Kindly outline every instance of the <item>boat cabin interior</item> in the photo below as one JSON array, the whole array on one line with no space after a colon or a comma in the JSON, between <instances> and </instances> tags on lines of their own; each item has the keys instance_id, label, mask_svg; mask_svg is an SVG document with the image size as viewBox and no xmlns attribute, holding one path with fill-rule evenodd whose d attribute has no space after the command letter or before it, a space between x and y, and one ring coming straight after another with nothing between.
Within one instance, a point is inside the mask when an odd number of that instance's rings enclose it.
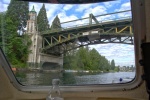
<instances>
[{"instance_id":1,"label":"boat cabin interior","mask_svg":"<svg viewBox=\"0 0 150 100\"><path fill-rule=\"evenodd\" d=\"M1 0L0 3L0 46L0 100L150 100L149 96L150 94L150 0Z\"/></svg>"}]
</instances>

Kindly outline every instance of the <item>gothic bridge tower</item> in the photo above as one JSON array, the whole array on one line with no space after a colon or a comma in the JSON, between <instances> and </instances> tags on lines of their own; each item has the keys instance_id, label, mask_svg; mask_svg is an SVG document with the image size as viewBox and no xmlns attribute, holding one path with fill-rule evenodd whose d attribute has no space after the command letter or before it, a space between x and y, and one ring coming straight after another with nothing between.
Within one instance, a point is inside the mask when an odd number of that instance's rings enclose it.
<instances>
[{"instance_id":1,"label":"gothic bridge tower","mask_svg":"<svg viewBox=\"0 0 150 100\"><path fill-rule=\"evenodd\" d=\"M29 13L29 20L27 22L27 33L30 34L36 34L37 30L37 14L34 8L34 5L32 9Z\"/></svg>"},{"instance_id":2,"label":"gothic bridge tower","mask_svg":"<svg viewBox=\"0 0 150 100\"><path fill-rule=\"evenodd\" d=\"M41 53L40 50L42 47L42 38L38 31L37 18L37 14L34 8L34 5L32 9L29 13L29 18L27 22L27 29L26 33L30 38L32 43L31 44L30 48L29 48L31 52L30 53L28 59L28 61L27 61L29 65L29 67L34 69L35 68L41 68L42 64L43 65L47 66L45 67L49 69L49 68L55 66L53 65L58 65L62 66L63 64L63 57L58 57L51 55Z\"/></svg>"},{"instance_id":3,"label":"gothic bridge tower","mask_svg":"<svg viewBox=\"0 0 150 100\"><path fill-rule=\"evenodd\" d=\"M26 34L30 37L32 44L31 42L30 51L31 51L28 58L28 63L30 67L35 68L39 65L37 64L40 63L39 58L39 48L42 47L42 42L41 44L42 40L41 37L38 33L37 26L37 14L34 8L34 5L32 9L29 13L29 20L27 22L27 29Z\"/></svg>"}]
</instances>

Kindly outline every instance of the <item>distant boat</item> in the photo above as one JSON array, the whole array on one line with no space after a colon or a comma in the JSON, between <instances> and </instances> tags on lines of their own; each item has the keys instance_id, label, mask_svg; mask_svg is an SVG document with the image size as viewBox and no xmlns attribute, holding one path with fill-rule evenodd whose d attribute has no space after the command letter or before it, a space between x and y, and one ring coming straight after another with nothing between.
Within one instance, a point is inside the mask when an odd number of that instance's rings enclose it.
<instances>
[{"instance_id":1,"label":"distant boat","mask_svg":"<svg viewBox=\"0 0 150 100\"><path fill-rule=\"evenodd\" d=\"M126 78L121 78L117 79L119 78L112 80L112 83L125 83L129 82L133 80L133 78L129 77L124 77Z\"/></svg>"}]
</instances>

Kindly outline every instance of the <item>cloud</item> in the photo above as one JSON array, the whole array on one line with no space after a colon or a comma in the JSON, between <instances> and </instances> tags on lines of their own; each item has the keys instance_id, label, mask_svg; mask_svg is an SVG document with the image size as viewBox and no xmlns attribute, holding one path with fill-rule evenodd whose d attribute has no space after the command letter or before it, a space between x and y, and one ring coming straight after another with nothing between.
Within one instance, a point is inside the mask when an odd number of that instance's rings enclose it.
<instances>
[{"instance_id":1,"label":"cloud","mask_svg":"<svg viewBox=\"0 0 150 100\"><path fill-rule=\"evenodd\" d=\"M84 11L82 7L82 9L83 11L81 15L80 13L81 17L79 18L85 18L89 17L89 14L93 14L94 16L99 15L106 14L107 13L107 9L99 3L100 4L89 5L84 8ZM76 21L77 25L80 24L85 24L85 26L88 22L89 24L89 19L83 19L85 20L81 20L77 22ZM105 19L109 17L107 16L103 17L98 17L97 20L100 21L104 19L105 17ZM92 19L93 23L94 23L94 22Z\"/></svg>"},{"instance_id":2,"label":"cloud","mask_svg":"<svg viewBox=\"0 0 150 100\"><path fill-rule=\"evenodd\" d=\"M134 49L134 46L133 45L121 44L114 44L111 43L107 44L101 44L89 46L92 48L95 48L100 54L104 56L110 61L113 59L115 60L116 64L116 65L127 66L131 65L135 65Z\"/></svg>"},{"instance_id":3,"label":"cloud","mask_svg":"<svg viewBox=\"0 0 150 100\"><path fill-rule=\"evenodd\" d=\"M118 12L119 11L131 10L131 5L130 1L128 1L120 4L122 5L120 7L115 9L114 11Z\"/></svg>"},{"instance_id":4,"label":"cloud","mask_svg":"<svg viewBox=\"0 0 150 100\"><path fill-rule=\"evenodd\" d=\"M114 10L117 12L122 11L131 10L131 6L130 1L128 2L126 2L122 4L120 8ZM131 11L127 11L129 12L119 13L118 15L119 19L121 17L126 17L131 16Z\"/></svg>"},{"instance_id":5,"label":"cloud","mask_svg":"<svg viewBox=\"0 0 150 100\"><path fill-rule=\"evenodd\" d=\"M50 24L51 24L54 18L55 17L62 11L63 5L59 4L46 4L46 7L45 5L47 12L47 16ZM50 9L51 8L53 9Z\"/></svg>"},{"instance_id":6,"label":"cloud","mask_svg":"<svg viewBox=\"0 0 150 100\"><path fill-rule=\"evenodd\" d=\"M10 2L10 0L3 0L1 1L5 4L9 4Z\"/></svg>"},{"instance_id":7,"label":"cloud","mask_svg":"<svg viewBox=\"0 0 150 100\"><path fill-rule=\"evenodd\" d=\"M127 3L122 4L120 9L118 10L122 11L127 10L131 10L131 6L130 2L125 2Z\"/></svg>"},{"instance_id":8,"label":"cloud","mask_svg":"<svg viewBox=\"0 0 150 100\"><path fill-rule=\"evenodd\" d=\"M95 16L96 15L106 14L107 13L106 9L107 10L104 6L98 5L94 7L88 8L85 10L83 15L82 18L87 17L89 17L89 13L90 15L91 13Z\"/></svg>"},{"instance_id":9,"label":"cloud","mask_svg":"<svg viewBox=\"0 0 150 100\"><path fill-rule=\"evenodd\" d=\"M104 2L104 6L107 8L108 8L112 7L112 3L110 2Z\"/></svg>"},{"instance_id":10,"label":"cloud","mask_svg":"<svg viewBox=\"0 0 150 100\"><path fill-rule=\"evenodd\" d=\"M65 11L69 10L74 6L72 5L65 5L63 8Z\"/></svg>"},{"instance_id":11,"label":"cloud","mask_svg":"<svg viewBox=\"0 0 150 100\"><path fill-rule=\"evenodd\" d=\"M74 20L78 19L78 17L72 14L68 16L67 16L65 11L63 11L59 13L58 16L59 17L61 22L65 22ZM73 27L75 25L79 25L75 22L68 22L70 23L62 24L62 28L63 27L65 28L70 26Z\"/></svg>"},{"instance_id":12,"label":"cloud","mask_svg":"<svg viewBox=\"0 0 150 100\"><path fill-rule=\"evenodd\" d=\"M8 4L10 2L6 1L8 2L4 1L6 2L3 1L0 1L0 9L1 7L0 12L3 12L7 10Z\"/></svg>"},{"instance_id":13,"label":"cloud","mask_svg":"<svg viewBox=\"0 0 150 100\"><path fill-rule=\"evenodd\" d=\"M93 6L92 4L88 4L82 5L83 4L79 5L76 5L77 8L74 10L77 12L82 12L87 9Z\"/></svg>"},{"instance_id":14,"label":"cloud","mask_svg":"<svg viewBox=\"0 0 150 100\"><path fill-rule=\"evenodd\" d=\"M106 8L110 8L114 6L114 5L117 6L121 3L121 0L119 0L115 1L105 2L103 3Z\"/></svg>"}]
</instances>

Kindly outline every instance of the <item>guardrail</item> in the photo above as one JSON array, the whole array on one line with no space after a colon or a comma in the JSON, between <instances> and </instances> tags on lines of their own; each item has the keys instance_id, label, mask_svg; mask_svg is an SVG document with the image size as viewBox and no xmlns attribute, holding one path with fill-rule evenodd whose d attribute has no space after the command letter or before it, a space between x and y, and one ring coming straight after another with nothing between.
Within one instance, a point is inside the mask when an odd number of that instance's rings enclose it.
<instances>
[{"instance_id":1,"label":"guardrail","mask_svg":"<svg viewBox=\"0 0 150 100\"><path fill-rule=\"evenodd\" d=\"M89 23L86 23L75 25L70 26L66 25L67 26L64 25L64 28L63 25L64 24L69 24L69 23L72 24L76 23L78 21L79 22L85 20L89 20L90 17L86 17L86 18L79 19L65 22L62 22L61 25L62 27L60 28L48 30L42 33L46 34L59 31L62 31L75 28L76 29L83 26L84 27L85 26L92 25L96 25L96 24L95 22L91 23L87 22ZM127 19L131 19L132 17L133 16L129 16L118 18L118 16L114 17L115 18L103 19L105 20L100 20L100 17L105 17L105 16L118 14L127 12L131 12L131 10L125 10L127 11L123 11L111 13L100 15L95 16L96 19L98 20L99 24L98 23L97 25L107 23L115 22L122 21Z\"/></svg>"}]
</instances>

